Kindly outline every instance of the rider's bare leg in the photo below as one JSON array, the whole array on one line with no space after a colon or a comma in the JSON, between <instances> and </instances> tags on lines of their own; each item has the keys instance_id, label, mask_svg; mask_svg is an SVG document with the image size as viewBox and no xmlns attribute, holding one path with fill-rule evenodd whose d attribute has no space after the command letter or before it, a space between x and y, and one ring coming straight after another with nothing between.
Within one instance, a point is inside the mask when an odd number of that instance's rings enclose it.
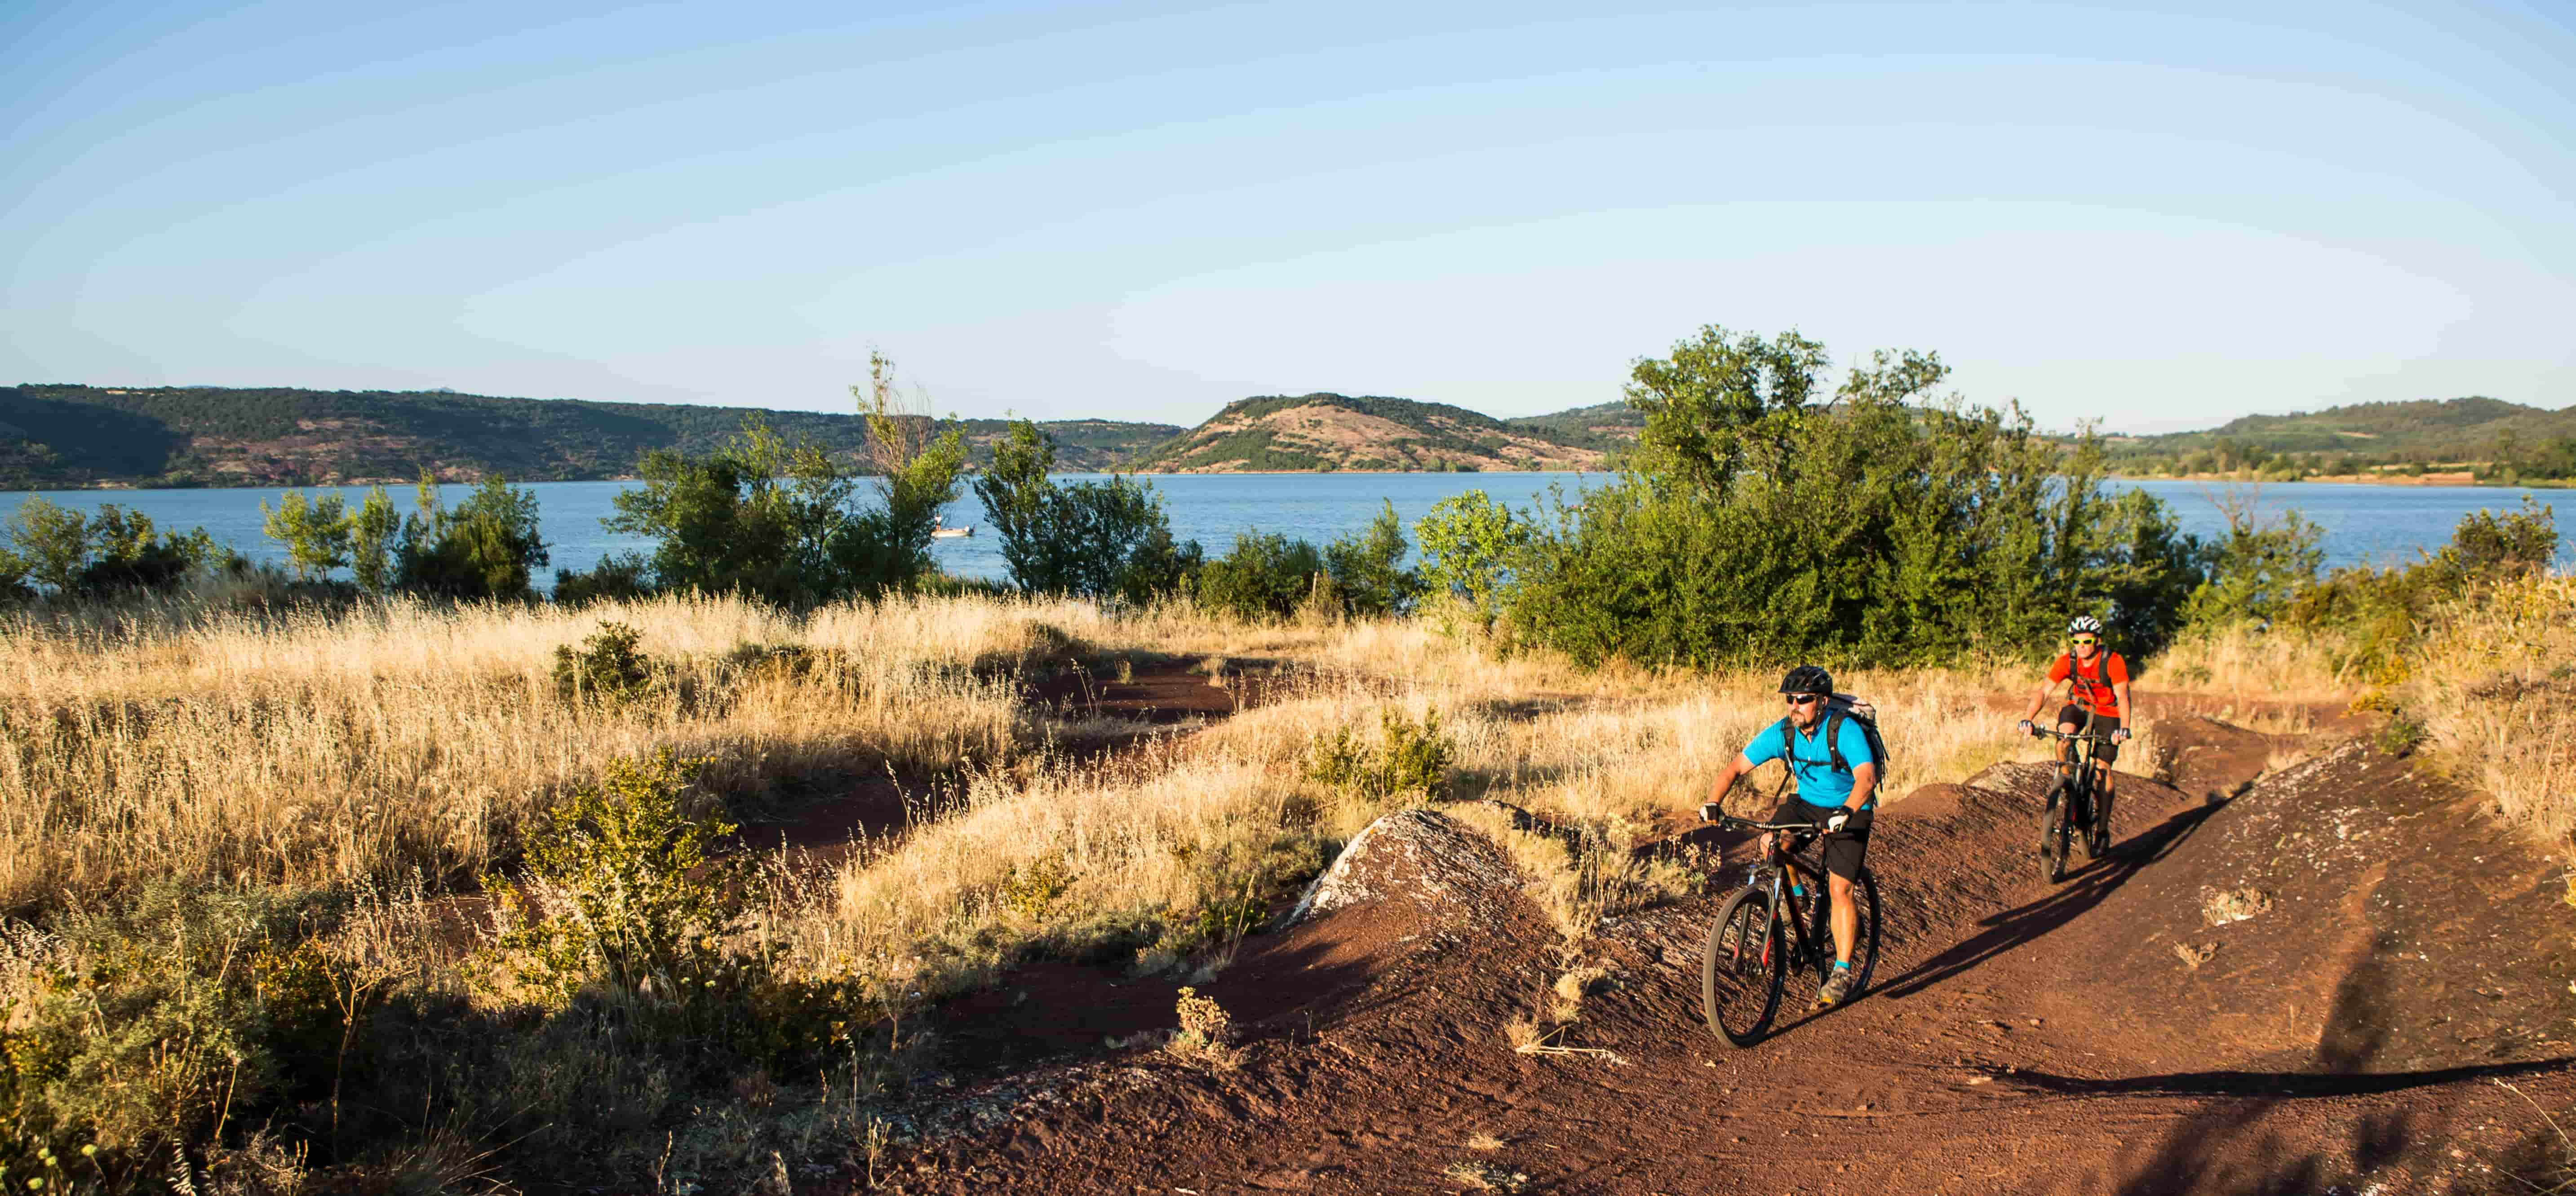
<instances>
[{"instance_id":1,"label":"rider's bare leg","mask_svg":"<svg viewBox=\"0 0 2576 1196\"><path fill-rule=\"evenodd\" d=\"M2072 776L2069 770L2073 757L2074 740L2060 739L2057 744L2057 754L2060 767L2059 771L2061 776ZM2072 722L2059 722L2058 729L2061 733L2071 735L2077 732L2079 728Z\"/></svg>"},{"instance_id":2,"label":"rider's bare leg","mask_svg":"<svg viewBox=\"0 0 2576 1196\"><path fill-rule=\"evenodd\" d=\"M1831 903L1829 922L1835 945L1837 962L1849 963L1856 933L1858 920L1853 881L1838 874L1830 874L1828 878Z\"/></svg>"}]
</instances>

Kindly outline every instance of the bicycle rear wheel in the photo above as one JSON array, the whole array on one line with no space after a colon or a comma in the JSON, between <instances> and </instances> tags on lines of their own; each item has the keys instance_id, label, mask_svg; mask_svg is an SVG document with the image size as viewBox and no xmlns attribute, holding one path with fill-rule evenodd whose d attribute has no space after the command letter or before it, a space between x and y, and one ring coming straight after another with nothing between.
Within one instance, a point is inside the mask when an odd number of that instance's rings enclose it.
<instances>
[{"instance_id":1,"label":"bicycle rear wheel","mask_svg":"<svg viewBox=\"0 0 2576 1196\"><path fill-rule=\"evenodd\" d=\"M2042 844L2042 860L2048 881L2059 882L2065 879L2074 821L2072 808L2074 795L2069 791L2052 806L2043 827Z\"/></svg>"},{"instance_id":2,"label":"bicycle rear wheel","mask_svg":"<svg viewBox=\"0 0 2576 1196\"><path fill-rule=\"evenodd\" d=\"M1776 1012L1787 970L1786 932L1773 915L1766 891L1749 887L1733 896L1720 910L1703 955L1703 1014L1716 1037L1728 1047L1748 1047L1759 1041ZM1732 937L1726 932L1731 925L1737 931Z\"/></svg>"},{"instance_id":3,"label":"bicycle rear wheel","mask_svg":"<svg viewBox=\"0 0 2576 1196\"><path fill-rule=\"evenodd\" d=\"M2097 788L2094 799L2095 816L2094 823L2094 836L2095 844L2092 854L2096 857L2109 855L2111 851L2112 831L2113 794L2107 788Z\"/></svg>"}]
</instances>

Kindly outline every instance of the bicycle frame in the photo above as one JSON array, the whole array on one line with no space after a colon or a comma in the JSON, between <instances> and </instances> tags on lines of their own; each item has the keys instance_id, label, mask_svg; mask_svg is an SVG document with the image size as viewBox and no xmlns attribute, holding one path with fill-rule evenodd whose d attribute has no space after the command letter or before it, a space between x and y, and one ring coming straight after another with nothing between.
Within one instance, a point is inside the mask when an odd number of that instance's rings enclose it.
<instances>
[{"instance_id":1,"label":"bicycle frame","mask_svg":"<svg viewBox=\"0 0 2576 1196\"><path fill-rule=\"evenodd\" d=\"M1767 890L1767 906L1775 919L1786 913L1789 960L1794 966L1813 961L1818 951L1830 951L1830 881L1820 861L1812 865L1798 853L1806 843L1781 843L1772 858L1756 862L1756 871L1769 867L1768 877L1751 882ZM1810 824L1760 824L1738 819L1727 820L1740 828L1767 831L1819 843L1830 833ZM1799 895L1789 890L1793 874L1808 888L1811 901L1802 902Z\"/></svg>"}]
</instances>

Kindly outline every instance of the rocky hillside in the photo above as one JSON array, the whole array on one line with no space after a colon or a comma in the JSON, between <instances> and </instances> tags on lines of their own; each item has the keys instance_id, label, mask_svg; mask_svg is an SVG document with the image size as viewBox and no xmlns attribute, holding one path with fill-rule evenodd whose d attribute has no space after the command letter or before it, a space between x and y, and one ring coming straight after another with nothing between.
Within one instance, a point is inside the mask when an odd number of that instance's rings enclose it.
<instances>
[{"instance_id":1,"label":"rocky hillside","mask_svg":"<svg viewBox=\"0 0 2576 1196\"><path fill-rule=\"evenodd\" d=\"M1133 465L1142 472L1583 470L1602 466L1605 450L1546 428L1510 423L1454 406L1383 397L1318 394L1250 398L1233 403L1197 428L1166 442Z\"/></svg>"},{"instance_id":2,"label":"rocky hillside","mask_svg":"<svg viewBox=\"0 0 2576 1196\"><path fill-rule=\"evenodd\" d=\"M644 451L669 448L694 453L711 451L739 431L746 416L759 415L789 437L811 439L838 455L854 456L865 442L864 422L857 415L707 406L525 399L448 393L196 387L106 388L72 385L0 386L0 490L101 486L207 486L409 482L425 467L448 481L472 481L494 472L518 481L590 480L630 475ZM1058 465L1069 470L1101 470L1183 431L1176 425L1085 419L1040 424L1058 442ZM987 447L1008 427L1003 420L964 420L969 440Z\"/></svg>"}]
</instances>

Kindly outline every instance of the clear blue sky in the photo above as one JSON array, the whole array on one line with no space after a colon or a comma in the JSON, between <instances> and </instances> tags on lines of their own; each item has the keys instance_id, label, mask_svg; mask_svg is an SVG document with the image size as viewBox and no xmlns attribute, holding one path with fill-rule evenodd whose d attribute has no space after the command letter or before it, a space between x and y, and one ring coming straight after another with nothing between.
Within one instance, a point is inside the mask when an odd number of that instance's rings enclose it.
<instances>
[{"instance_id":1,"label":"clear blue sky","mask_svg":"<svg viewBox=\"0 0 2576 1196\"><path fill-rule=\"evenodd\" d=\"M1711 322L1766 332L1795 326L1849 360L1876 346L1939 349L1972 399L2020 399L2051 427L2095 414L2124 429L2199 426L2247 412L2474 393L2561 408L2576 398L2576 5L2299 3L2126 6L1803 3L1680 9L1481 3L1126 6L450 3L402 14L350 3L17 3L0 7L0 381L402 388L843 410L872 343L892 353L944 411L1196 421L1238 396L1328 389L1434 399L1510 416L1614 399L1629 364Z\"/></svg>"}]
</instances>

